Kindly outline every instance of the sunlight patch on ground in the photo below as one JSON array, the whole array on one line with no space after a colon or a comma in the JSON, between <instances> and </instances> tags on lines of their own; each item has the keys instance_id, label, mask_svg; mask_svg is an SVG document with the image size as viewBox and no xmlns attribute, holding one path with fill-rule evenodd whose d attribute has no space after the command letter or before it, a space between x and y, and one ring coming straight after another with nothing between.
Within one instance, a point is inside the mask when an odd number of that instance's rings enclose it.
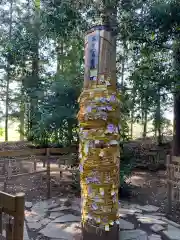
<instances>
[{"instance_id":1,"label":"sunlight patch on ground","mask_svg":"<svg viewBox=\"0 0 180 240\"><path fill-rule=\"evenodd\" d=\"M129 180L130 183L131 181L131 184L135 186L139 186L143 185L145 180L144 177L139 176L135 175L136 176L132 176Z\"/></svg>"}]
</instances>

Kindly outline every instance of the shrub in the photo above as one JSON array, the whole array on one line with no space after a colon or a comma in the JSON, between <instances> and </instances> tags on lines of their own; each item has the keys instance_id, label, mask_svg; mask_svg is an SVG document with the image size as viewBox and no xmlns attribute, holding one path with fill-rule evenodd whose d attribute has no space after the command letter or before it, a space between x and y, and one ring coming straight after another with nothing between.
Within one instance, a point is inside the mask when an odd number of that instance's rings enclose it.
<instances>
[{"instance_id":1,"label":"shrub","mask_svg":"<svg viewBox=\"0 0 180 240\"><path fill-rule=\"evenodd\" d=\"M126 181L129 176L130 178L130 176L132 172L133 167L133 163L132 160L133 160L131 151L128 151L128 149L123 149L125 148L121 147L121 151L120 164L120 184L124 184Z\"/></svg>"}]
</instances>

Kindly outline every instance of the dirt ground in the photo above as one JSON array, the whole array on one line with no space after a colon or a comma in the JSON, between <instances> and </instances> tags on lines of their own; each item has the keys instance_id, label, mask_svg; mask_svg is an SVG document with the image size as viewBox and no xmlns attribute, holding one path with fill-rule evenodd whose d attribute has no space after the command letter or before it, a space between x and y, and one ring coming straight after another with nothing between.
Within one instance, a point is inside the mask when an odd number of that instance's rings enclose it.
<instances>
[{"instance_id":1,"label":"dirt ground","mask_svg":"<svg viewBox=\"0 0 180 240\"><path fill-rule=\"evenodd\" d=\"M21 192L25 193L25 200L31 202L36 202L42 200L47 199L47 182L46 175L44 174L37 174L39 175L29 176L30 177L24 176L20 177L14 180L9 180L7 186L7 193L14 194ZM68 196L70 197L76 194L75 193L71 188L70 184L64 184L64 180L70 182L70 175L68 172L64 174L63 183L60 180L59 176L59 172L51 174L51 197L64 196ZM1 189L0 189L2 192L3 188L3 183L0 183Z\"/></svg>"},{"instance_id":2,"label":"dirt ground","mask_svg":"<svg viewBox=\"0 0 180 240\"><path fill-rule=\"evenodd\" d=\"M132 184L133 188L133 193L132 200L142 204L148 204L155 205L161 208L162 211L166 211L167 190L166 183L166 171L151 172L146 170L134 170L132 174L131 178L127 181Z\"/></svg>"},{"instance_id":3,"label":"dirt ground","mask_svg":"<svg viewBox=\"0 0 180 240\"><path fill-rule=\"evenodd\" d=\"M138 204L149 204L154 205L159 207L161 212L164 213L173 221L180 223L180 208L177 206L172 206L172 211L170 214L168 211L167 190L167 185L166 181L167 177L167 173L166 171L162 171L152 172L144 170L134 170L131 177L128 181L132 186L132 193L133 193L130 199L130 201L135 202Z\"/></svg>"},{"instance_id":4,"label":"dirt ground","mask_svg":"<svg viewBox=\"0 0 180 240\"><path fill-rule=\"evenodd\" d=\"M141 204L151 204L160 207L161 211L166 211L167 201L166 173L165 171L161 171L156 173L147 172L149 171L135 170L132 175L128 182L130 182L132 186L132 195L128 200ZM27 177L27 176L20 177L14 180L9 180L8 183L7 192L13 194L20 192L25 192L26 201L36 201L41 199L45 199L47 196L47 189L46 174L38 174L40 175ZM51 174L51 196L54 197L58 195L74 194L74 191L69 184L65 185L61 183L58 172ZM63 180L67 180L70 181L70 175L67 171L62 175L64 175ZM3 183L0 183L2 191Z\"/></svg>"},{"instance_id":5,"label":"dirt ground","mask_svg":"<svg viewBox=\"0 0 180 240\"><path fill-rule=\"evenodd\" d=\"M166 172L164 171L155 172L151 172L143 170L137 170L132 173L131 177L128 181L132 186L132 194L128 201L140 204L148 204L155 205L160 207L161 212L167 212L167 195L166 176ZM28 176L20 177L12 181L8 181L7 192L13 194L20 192L24 192L25 194L26 201L30 201L35 202L47 198L47 184L46 175L40 175L27 177ZM59 177L59 172L53 172L51 175L51 197L63 196L72 196L77 193L72 189L70 184L66 184L62 183ZM63 180L71 181L71 176L67 171L63 175ZM172 216L174 220L178 220L177 214Z\"/></svg>"}]
</instances>

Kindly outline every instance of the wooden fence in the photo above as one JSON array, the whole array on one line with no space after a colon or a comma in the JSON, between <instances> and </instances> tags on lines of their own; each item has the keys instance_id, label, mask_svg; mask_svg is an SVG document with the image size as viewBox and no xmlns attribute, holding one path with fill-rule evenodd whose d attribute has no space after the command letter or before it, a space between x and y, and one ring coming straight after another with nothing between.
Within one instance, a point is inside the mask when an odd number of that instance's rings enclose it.
<instances>
[{"instance_id":1,"label":"wooden fence","mask_svg":"<svg viewBox=\"0 0 180 240\"><path fill-rule=\"evenodd\" d=\"M177 207L179 207L180 205L180 157L179 157L168 155L167 158L167 187L168 205L168 211L170 214L172 210L172 206Z\"/></svg>"},{"instance_id":2,"label":"wooden fence","mask_svg":"<svg viewBox=\"0 0 180 240\"><path fill-rule=\"evenodd\" d=\"M50 178L51 172L54 168L51 168L51 160L55 158L59 168L60 176L62 179L62 175L63 169L62 171L61 165L64 165L71 164L73 156L75 153L77 155L77 146L73 146L69 148L57 148L35 149L22 150L8 151L0 151L0 161L3 165L3 174L4 175L0 176L0 181L5 183L4 184L4 192L6 192L8 181L19 177L26 176L35 175L45 173L47 174L47 196L49 199L51 190L50 182ZM32 171L27 173L23 173L13 174L12 171L12 165L11 163L14 159L16 163L19 162L23 162L30 161L34 163ZM39 171L37 169L37 165L38 161L43 162L43 169Z\"/></svg>"},{"instance_id":3,"label":"wooden fence","mask_svg":"<svg viewBox=\"0 0 180 240\"><path fill-rule=\"evenodd\" d=\"M23 192L14 196L3 192L0 192L0 240L23 240L24 228L24 208L25 200ZM4 214L8 214L9 215L7 221L5 219Z\"/></svg>"}]
</instances>

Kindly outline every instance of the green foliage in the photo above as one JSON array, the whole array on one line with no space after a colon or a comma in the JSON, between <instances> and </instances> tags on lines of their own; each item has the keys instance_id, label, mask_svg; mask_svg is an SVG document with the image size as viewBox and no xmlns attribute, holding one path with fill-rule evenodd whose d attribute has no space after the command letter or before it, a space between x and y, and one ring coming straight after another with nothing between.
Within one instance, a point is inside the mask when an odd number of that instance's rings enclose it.
<instances>
[{"instance_id":1,"label":"green foliage","mask_svg":"<svg viewBox=\"0 0 180 240\"><path fill-rule=\"evenodd\" d=\"M173 68L172 41L179 36L179 13L180 5L177 0L162 0L108 1L108 6L106 1L90 1L86 2L78 1L42 1L38 12L29 1L20 1L17 5L13 4L13 27L10 39L8 30L10 26L10 11L9 6L12 0L2 1L0 20L1 24L0 53L0 65L3 69L2 80L0 87L2 91L1 101L5 101L7 68L3 67L9 63L11 71L10 82L14 81L18 88L12 87L9 91L9 114L20 121L22 102L30 104L29 111L25 110L25 133L28 138L42 145L53 143L61 145L67 145L78 139L76 114L78 110L77 99L81 91L83 79L83 53L84 37L86 29L97 22L99 17L102 21L102 12L106 14L117 6L117 75L120 82L120 89L122 97L121 112L121 141L127 140L131 137L129 125L137 122L142 123L145 135L147 131L147 121L152 120L156 128L160 130L158 134L163 134L163 124L164 112L172 106L172 95L175 84L179 79ZM2 119L4 119L4 113L2 113Z\"/></svg>"},{"instance_id":2,"label":"green foliage","mask_svg":"<svg viewBox=\"0 0 180 240\"><path fill-rule=\"evenodd\" d=\"M170 135L171 137L172 133L172 127L173 127L171 122L170 120L166 118L161 115L160 118L160 125L162 137L161 135L162 138L164 134L166 136ZM155 118L153 121L153 127L152 131L157 131L158 127L157 121Z\"/></svg>"},{"instance_id":3,"label":"green foliage","mask_svg":"<svg viewBox=\"0 0 180 240\"><path fill-rule=\"evenodd\" d=\"M3 136L4 134L4 129L2 128L0 128L0 136Z\"/></svg>"},{"instance_id":4,"label":"green foliage","mask_svg":"<svg viewBox=\"0 0 180 240\"><path fill-rule=\"evenodd\" d=\"M64 145L68 145L70 141L72 141L76 134L75 134L74 130L77 126L76 113L77 115L78 107L77 100L79 92L76 87L66 81L66 83L61 75L59 79L52 79L51 83L49 87L49 92L40 104L38 114L37 112L37 117L39 117L39 121L37 123L32 129L33 141L39 144L47 145L51 143L61 144ZM70 133L73 136L69 136ZM67 139L71 137L71 140Z\"/></svg>"}]
</instances>

